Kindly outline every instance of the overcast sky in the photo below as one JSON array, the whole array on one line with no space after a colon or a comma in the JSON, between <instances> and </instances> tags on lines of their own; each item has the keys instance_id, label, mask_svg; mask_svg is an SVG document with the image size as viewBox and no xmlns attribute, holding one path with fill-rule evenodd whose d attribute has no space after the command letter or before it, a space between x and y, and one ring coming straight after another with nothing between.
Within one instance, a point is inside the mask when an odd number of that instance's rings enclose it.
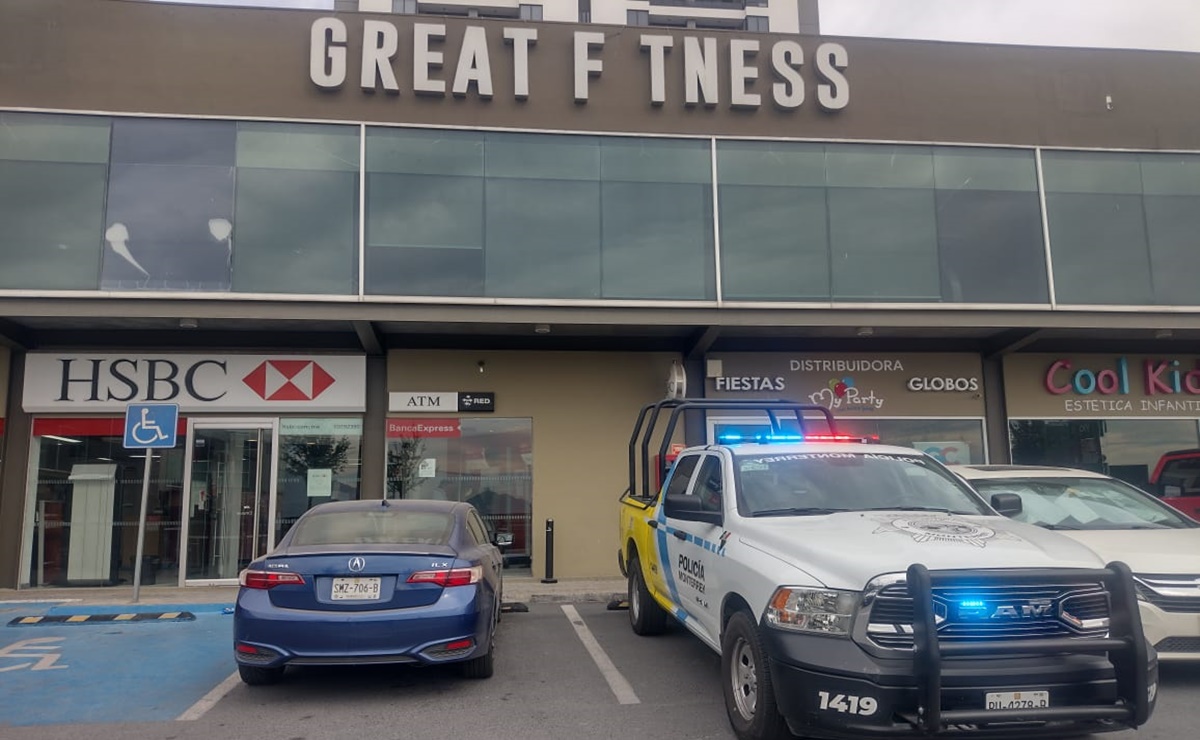
<instances>
[{"instance_id":1,"label":"overcast sky","mask_svg":"<svg viewBox=\"0 0 1200 740\"><path fill-rule=\"evenodd\" d=\"M868 36L1061 46L1085 46L1200 51L1200 0L820 0L822 34Z\"/></svg>"},{"instance_id":2,"label":"overcast sky","mask_svg":"<svg viewBox=\"0 0 1200 740\"><path fill-rule=\"evenodd\" d=\"M1200 51L1200 0L820 0L822 32L829 35L868 36L1061 46L1085 46ZM168 1L235 5L331 8L334 0L163 0Z\"/></svg>"}]
</instances>

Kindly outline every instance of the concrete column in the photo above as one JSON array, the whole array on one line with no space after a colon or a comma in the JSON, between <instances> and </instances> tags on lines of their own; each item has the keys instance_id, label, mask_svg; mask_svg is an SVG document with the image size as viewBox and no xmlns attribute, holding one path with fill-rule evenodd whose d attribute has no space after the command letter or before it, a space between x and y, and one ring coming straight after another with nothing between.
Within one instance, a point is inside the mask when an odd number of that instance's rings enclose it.
<instances>
[{"instance_id":1,"label":"concrete column","mask_svg":"<svg viewBox=\"0 0 1200 740\"><path fill-rule=\"evenodd\" d=\"M1003 361L1001 357L984 357L982 362L986 421L985 426L988 442L988 459L991 464L1011 464L1011 458L1004 384Z\"/></svg>"},{"instance_id":2,"label":"concrete column","mask_svg":"<svg viewBox=\"0 0 1200 740\"><path fill-rule=\"evenodd\" d=\"M361 478L360 499L382 499L386 490L386 423L388 403L387 355L369 355L366 359L365 397L366 407L363 422L363 435L361 439Z\"/></svg>"},{"instance_id":3,"label":"concrete column","mask_svg":"<svg viewBox=\"0 0 1200 740\"><path fill-rule=\"evenodd\" d=\"M11 365L8 388L0 391L7 393L7 409L3 442L3 463L0 472L0 588L16 588L20 582L22 534L25 512L31 419L23 410L21 402L25 363L25 352L14 349L11 353Z\"/></svg>"}]
</instances>

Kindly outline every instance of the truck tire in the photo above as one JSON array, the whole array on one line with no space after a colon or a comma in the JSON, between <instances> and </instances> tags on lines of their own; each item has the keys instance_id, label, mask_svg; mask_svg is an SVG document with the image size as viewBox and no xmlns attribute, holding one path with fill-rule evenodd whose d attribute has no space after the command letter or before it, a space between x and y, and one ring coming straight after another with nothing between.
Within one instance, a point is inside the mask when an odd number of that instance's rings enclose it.
<instances>
[{"instance_id":1,"label":"truck tire","mask_svg":"<svg viewBox=\"0 0 1200 740\"><path fill-rule=\"evenodd\" d=\"M749 613L740 610L731 617L722 635L721 668L723 691L728 717L738 740L780 740L793 737L777 706L767 658L760 635Z\"/></svg>"},{"instance_id":2,"label":"truck tire","mask_svg":"<svg viewBox=\"0 0 1200 740\"><path fill-rule=\"evenodd\" d=\"M646 587L639 559L635 556L629 560L628 569L627 594L631 627L636 634L644 636L660 634L666 629L668 615L653 598Z\"/></svg>"}]
</instances>

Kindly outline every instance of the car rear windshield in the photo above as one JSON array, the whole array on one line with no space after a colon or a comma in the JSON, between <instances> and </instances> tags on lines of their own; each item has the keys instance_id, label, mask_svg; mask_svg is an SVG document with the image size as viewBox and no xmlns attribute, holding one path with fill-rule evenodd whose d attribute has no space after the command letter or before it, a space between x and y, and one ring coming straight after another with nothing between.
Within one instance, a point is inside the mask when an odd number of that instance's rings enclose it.
<instances>
[{"instance_id":1,"label":"car rear windshield","mask_svg":"<svg viewBox=\"0 0 1200 740\"><path fill-rule=\"evenodd\" d=\"M1165 528L1183 528L1194 526L1176 511L1158 502L1148 495L1118 480L1103 478L1073 477L1016 477L1000 479L983 479L972 482L976 489L986 497L996 493L1014 493L1022 498L1022 512L1013 518L1051 528L1093 530Z\"/></svg>"},{"instance_id":2,"label":"car rear windshield","mask_svg":"<svg viewBox=\"0 0 1200 740\"><path fill-rule=\"evenodd\" d=\"M298 521L292 535L290 545L297 546L358 544L447 544L452 530L453 520L452 514L440 512L382 510L360 510L311 514Z\"/></svg>"},{"instance_id":3,"label":"car rear windshield","mask_svg":"<svg viewBox=\"0 0 1200 740\"><path fill-rule=\"evenodd\" d=\"M966 514L988 514L992 513L974 493L929 457L917 455L845 452L810 452L762 456L737 456L739 511L746 516L771 516L817 514L844 511L887 510L932 510Z\"/></svg>"}]
</instances>

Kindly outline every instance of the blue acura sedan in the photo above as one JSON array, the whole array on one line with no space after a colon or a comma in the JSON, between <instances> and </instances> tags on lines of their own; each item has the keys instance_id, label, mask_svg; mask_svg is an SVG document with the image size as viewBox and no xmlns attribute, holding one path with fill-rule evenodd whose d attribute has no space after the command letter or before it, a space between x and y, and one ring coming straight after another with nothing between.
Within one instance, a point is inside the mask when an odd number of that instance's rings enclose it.
<instances>
[{"instance_id":1,"label":"blue acura sedan","mask_svg":"<svg viewBox=\"0 0 1200 740\"><path fill-rule=\"evenodd\" d=\"M503 558L476 508L464 502L405 500L339 501L318 505L301 516L270 554L252 562L242 573L234 616L234 651L241 679L250 686L279 682L287 665L421 664L460 663L466 678L486 678L492 676L495 628L500 616Z\"/></svg>"}]
</instances>

